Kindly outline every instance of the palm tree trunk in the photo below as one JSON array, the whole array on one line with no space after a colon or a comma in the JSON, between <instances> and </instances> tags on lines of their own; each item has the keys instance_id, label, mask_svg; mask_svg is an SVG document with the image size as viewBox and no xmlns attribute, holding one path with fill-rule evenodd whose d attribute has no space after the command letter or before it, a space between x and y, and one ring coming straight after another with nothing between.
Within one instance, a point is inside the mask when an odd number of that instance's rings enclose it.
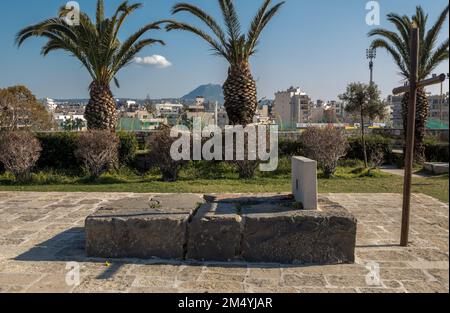
<instances>
[{"instance_id":1,"label":"palm tree trunk","mask_svg":"<svg viewBox=\"0 0 450 313\"><path fill-rule=\"evenodd\" d=\"M249 65L247 64L240 67L230 67L227 79L223 87L225 102L225 106L229 119L231 125L239 125L246 126L253 123L253 121L257 108L257 94L256 83L251 73ZM234 161L239 173L240 178L245 179L252 178L259 163L258 161L252 161L248 160L248 153L247 149L248 145L245 144L244 147L237 147L245 150L246 159L241 161Z\"/></svg>"},{"instance_id":2,"label":"palm tree trunk","mask_svg":"<svg viewBox=\"0 0 450 313\"><path fill-rule=\"evenodd\" d=\"M426 133L426 123L428 118L429 110L429 104L427 96L424 88L419 88L417 92L416 114L415 123L415 133L414 156L414 162L418 164L422 164L426 161L425 155L425 151L424 140ZM409 101L409 93L405 93L402 102L402 112L404 131L404 139L406 140L407 125L407 121Z\"/></svg>"},{"instance_id":3,"label":"palm tree trunk","mask_svg":"<svg viewBox=\"0 0 450 313\"><path fill-rule=\"evenodd\" d=\"M256 83L251 73L249 65L245 65L241 67L230 67L227 79L223 86L225 102L225 106L231 125L240 125L245 126L253 123L253 119L255 115L257 107L257 94Z\"/></svg>"},{"instance_id":4,"label":"palm tree trunk","mask_svg":"<svg viewBox=\"0 0 450 313\"><path fill-rule=\"evenodd\" d=\"M368 166L368 160L366 146L365 135L364 120L364 116L361 112L361 136L363 149L364 161L364 165L366 169Z\"/></svg>"},{"instance_id":5,"label":"palm tree trunk","mask_svg":"<svg viewBox=\"0 0 450 313\"><path fill-rule=\"evenodd\" d=\"M90 85L90 100L86 108L85 117L87 121L87 125L88 129L93 130L106 130L115 131L118 119L115 100L110 89L108 85L105 85L95 81Z\"/></svg>"}]
</instances>

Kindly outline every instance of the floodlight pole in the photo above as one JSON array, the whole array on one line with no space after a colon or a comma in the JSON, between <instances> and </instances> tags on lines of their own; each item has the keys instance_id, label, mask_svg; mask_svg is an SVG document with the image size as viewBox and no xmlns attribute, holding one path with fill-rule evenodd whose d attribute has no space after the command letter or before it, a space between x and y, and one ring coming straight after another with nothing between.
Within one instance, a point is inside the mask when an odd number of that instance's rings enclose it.
<instances>
[{"instance_id":1,"label":"floodlight pole","mask_svg":"<svg viewBox=\"0 0 450 313\"><path fill-rule=\"evenodd\" d=\"M373 85L373 77L374 61L373 61L376 57L376 50L373 48L368 48L370 49L366 49L366 56L369 61L370 77L370 85Z\"/></svg>"}]
</instances>

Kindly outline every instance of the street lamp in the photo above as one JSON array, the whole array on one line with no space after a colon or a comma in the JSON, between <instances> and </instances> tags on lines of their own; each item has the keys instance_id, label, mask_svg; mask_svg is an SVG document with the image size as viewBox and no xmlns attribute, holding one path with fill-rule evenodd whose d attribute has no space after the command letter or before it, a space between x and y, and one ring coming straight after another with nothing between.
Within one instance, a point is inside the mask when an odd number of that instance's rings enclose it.
<instances>
[{"instance_id":1,"label":"street lamp","mask_svg":"<svg viewBox=\"0 0 450 313\"><path fill-rule=\"evenodd\" d=\"M374 64L373 60L376 59L376 49L372 48L368 48L370 49L366 49L366 56L368 60L370 60L369 64L370 74L370 85L374 84L373 83L373 68Z\"/></svg>"}]
</instances>

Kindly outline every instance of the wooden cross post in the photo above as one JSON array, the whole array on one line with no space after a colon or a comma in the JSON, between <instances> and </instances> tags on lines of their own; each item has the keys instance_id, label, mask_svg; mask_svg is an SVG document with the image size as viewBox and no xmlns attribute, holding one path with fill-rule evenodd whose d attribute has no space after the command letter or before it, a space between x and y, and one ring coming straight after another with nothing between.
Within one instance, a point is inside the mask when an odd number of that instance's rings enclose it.
<instances>
[{"instance_id":1,"label":"wooden cross post","mask_svg":"<svg viewBox=\"0 0 450 313\"><path fill-rule=\"evenodd\" d=\"M408 247L409 235L410 213L411 191L412 170L414 151L415 126L416 108L417 90L423 87L439 83L445 80L445 74L442 74L436 77L418 82L418 67L420 46L419 39L419 29L413 25L410 30L411 37L410 48L410 55L411 59L409 85L393 89L393 94L397 94L409 92L409 98L407 124L406 148L405 161L405 173L404 178L403 201L402 222L401 237L401 241L400 245L404 247Z\"/></svg>"}]
</instances>

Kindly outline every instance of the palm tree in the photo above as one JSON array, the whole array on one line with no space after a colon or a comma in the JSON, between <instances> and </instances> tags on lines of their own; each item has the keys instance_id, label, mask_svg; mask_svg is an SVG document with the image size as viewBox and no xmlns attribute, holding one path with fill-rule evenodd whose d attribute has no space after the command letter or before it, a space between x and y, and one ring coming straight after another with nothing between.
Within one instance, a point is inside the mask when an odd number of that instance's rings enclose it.
<instances>
[{"instance_id":1,"label":"palm tree","mask_svg":"<svg viewBox=\"0 0 450 313\"><path fill-rule=\"evenodd\" d=\"M449 6L447 5L438 18L433 26L427 30L427 26L428 16L420 6L417 7L415 15L411 18L393 13L388 14L387 19L396 27L396 32L385 29L378 28L369 32L369 37L376 36L382 37L372 41L372 48L383 48L392 56L399 70L401 75L406 82L409 79L410 51L409 47L410 43L410 28L413 23L420 29L420 44L418 74L419 81L427 78L438 65L449 58L449 39L444 40L441 44L437 45L438 36L447 18L449 11ZM421 163L425 160L423 143L426 127L426 121L428 117L429 109L429 105L425 90L424 88L420 88L417 93L416 133L415 137L414 158L417 163ZM404 129L407 130L407 118L409 97L409 93L405 93L402 102L402 112Z\"/></svg>"},{"instance_id":2,"label":"palm tree","mask_svg":"<svg viewBox=\"0 0 450 313\"><path fill-rule=\"evenodd\" d=\"M53 51L60 50L66 51L79 60L89 73L93 81L89 86L90 94L90 100L87 106L85 114L89 129L107 129L114 132L117 122L116 104L110 88L110 83L113 79L117 87L120 87L116 75L120 69L131 63L136 55L144 48L157 43L164 44L162 40L152 39L140 39L144 34L151 30L160 29L161 22L148 23L122 43L118 38L118 34L127 17L143 5L139 3L131 4L126 1L119 5L112 17L105 19L104 10L104 0L98 0L96 10L96 22L92 21L86 13L80 12L79 24L71 26L65 20L69 10L61 8L58 17L48 19L37 24L25 28L18 33L16 39L17 46L21 46L24 41L31 37L43 37L49 40L43 47L41 53L45 56Z\"/></svg>"},{"instance_id":3,"label":"palm tree","mask_svg":"<svg viewBox=\"0 0 450 313\"><path fill-rule=\"evenodd\" d=\"M247 125L253 123L253 119L257 108L257 94L256 83L251 73L249 61L250 57L255 54L259 38L262 32L269 22L277 13L284 3L284 2L279 3L271 7L271 0L265 0L253 20L247 34L242 34L239 19L236 12L233 0L218 0L221 11L224 19L225 29L220 26L214 18L197 6L187 3L180 3L175 5L172 10L173 15L180 12L187 12L198 18L210 30L210 34L194 26L184 23L171 20L166 27L167 31L176 30L183 30L193 33L205 40L216 54L226 59L229 63L228 78L223 86L225 101L225 105L231 125Z\"/></svg>"}]
</instances>

